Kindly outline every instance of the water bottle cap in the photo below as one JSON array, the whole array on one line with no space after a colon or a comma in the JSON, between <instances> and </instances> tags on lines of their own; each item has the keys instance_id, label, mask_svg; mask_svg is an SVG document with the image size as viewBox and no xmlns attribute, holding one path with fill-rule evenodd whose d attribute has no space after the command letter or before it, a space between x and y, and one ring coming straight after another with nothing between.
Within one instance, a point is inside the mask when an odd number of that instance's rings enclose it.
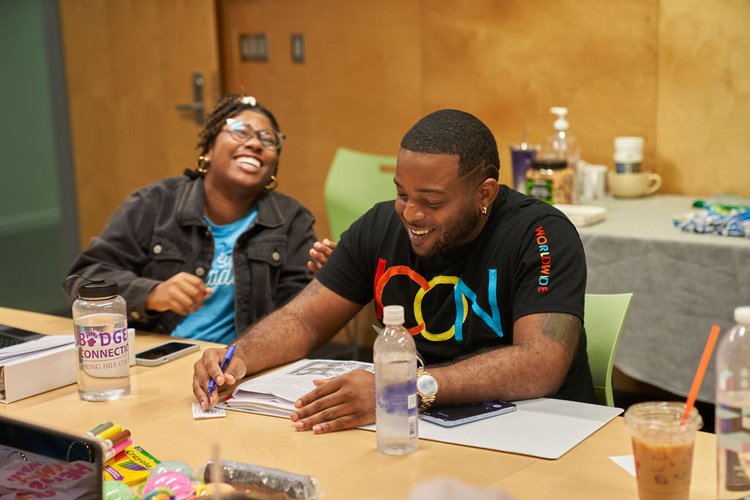
<instances>
[{"instance_id":1,"label":"water bottle cap","mask_svg":"<svg viewBox=\"0 0 750 500\"><path fill-rule=\"evenodd\" d=\"M736 323L746 324L750 324L750 306L744 306L738 307L734 310L734 319Z\"/></svg>"},{"instance_id":2,"label":"water bottle cap","mask_svg":"<svg viewBox=\"0 0 750 500\"><path fill-rule=\"evenodd\" d=\"M404 311L403 306L397 305L392 305L390 306L385 306L383 310L383 320L384 324L389 325L402 325L404 322Z\"/></svg>"},{"instance_id":3,"label":"water bottle cap","mask_svg":"<svg viewBox=\"0 0 750 500\"><path fill-rule=\"evenodd\" d=\"M116 281L108 279L100 279L96 280L92 280L88 283L81 285L78 289L78 294L81 299L90 299L112 297L119 293L119 288Z\"/></svg>"}]
</instances>

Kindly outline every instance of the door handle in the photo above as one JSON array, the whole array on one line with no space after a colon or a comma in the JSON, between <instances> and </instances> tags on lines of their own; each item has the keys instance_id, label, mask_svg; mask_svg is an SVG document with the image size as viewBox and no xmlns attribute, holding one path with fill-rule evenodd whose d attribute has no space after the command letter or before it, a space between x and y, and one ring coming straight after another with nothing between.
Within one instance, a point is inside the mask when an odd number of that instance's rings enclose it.
<instances>
[{"instance_id":1,"label":"door handle","mask_svg":"<svg viewBox=\"0 0 750 500\"><path fill-rule=\"evenodd\" d=\"M204 95L204 80L202 75L200 72L192 73L192 78L193 96L194 102L188 103L181 103L176 105L176 109L181 112L189 112L194 113L194 118L197 124L203 125L204 121L204 113L205 107L203 93Z\"/></svg>"}]
</instances>

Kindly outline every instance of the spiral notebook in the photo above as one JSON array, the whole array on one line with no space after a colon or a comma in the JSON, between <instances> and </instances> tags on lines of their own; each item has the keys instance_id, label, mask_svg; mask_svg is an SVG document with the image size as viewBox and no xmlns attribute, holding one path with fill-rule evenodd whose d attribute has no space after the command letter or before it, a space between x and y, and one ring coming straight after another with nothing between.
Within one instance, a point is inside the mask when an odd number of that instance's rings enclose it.
<instances>
[{"instance_id":1,"label":"spiral notebook","mask_svg":"<svg viewBox=\"0 0 750 500\"><path fill-rule=\"evenodd\" d=\"M83 500L97 500L102 498L102 486L103 454L101 444L94 440L81 436L77 436L0 415L0 497L25 497L73 498ZM37 479L44 476L44 482Z\"/></svg>"}]
</instances>

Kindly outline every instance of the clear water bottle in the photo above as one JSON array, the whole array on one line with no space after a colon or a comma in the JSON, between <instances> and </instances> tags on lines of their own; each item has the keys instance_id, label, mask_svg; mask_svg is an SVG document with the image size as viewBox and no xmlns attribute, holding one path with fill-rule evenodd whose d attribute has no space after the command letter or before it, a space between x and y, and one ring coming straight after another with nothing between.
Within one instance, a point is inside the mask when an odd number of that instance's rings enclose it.
<instances>
[{"instance_id":1,"label":"clear water bottle","mask_svg":"<svg viewBox=\"0 0 750 500\"><path fill-rule=\"evenodd\" d=\"M385 327L375 340L373 353L374 357L376 385L376 436L378 450L384 454L395 455L404 455L414 452L418 447L417 411L418 407L416 384L416 348L413 338L403 326L404 320L404 311L402 306L385 306L383 312L383 319Z\"/></svg>"},{"instance_id":2,"label":"clear water bottle","mask_svg":"<svg viewBox=\"0 0 750 500\"><path fill-rule=\"evenodd\" d=\"M750 430L747 423L750 419L750 307L737 307L734 313L735 326L724 336L719 344L716 361L716 400L715 429L717 438L718 484L717 498L722 499L740 499L750 497Z\"/></svg>"},{"instance_id":3,"label":"clear water bottle","mask_svg":"<svg viewBox=\"0 0 750 500\"><path fill-rule=\"evenodd\" d=\"M78 288L78 299L74 301L72 309L75 335L78 347L78 390L81 398L90 401L105 401L117 399L129 393L130 388L129 351L126 317L126 302L119 294L118 284L111 280L90 280Z\"/></svg>"}]
</instances>

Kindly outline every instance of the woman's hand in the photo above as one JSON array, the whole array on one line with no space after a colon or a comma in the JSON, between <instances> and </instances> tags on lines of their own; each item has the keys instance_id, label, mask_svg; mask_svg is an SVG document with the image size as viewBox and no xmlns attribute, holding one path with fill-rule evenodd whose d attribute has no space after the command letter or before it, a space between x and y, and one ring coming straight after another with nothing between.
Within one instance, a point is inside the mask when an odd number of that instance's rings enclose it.
<instances>
[{"instance_id":1,"label":"woman's hand","mask_svg":"<svg viewBox=\"0 0 750 500\"><path fill-rule=\"evenodd\" d=\"M308 261L308 267L315 275L320 270L327 261L333 250L337 245L336 243L328 239L324 239L321 241L315 242L312 249L308 252L312 260Z\"/></svg>"},{"instance_id":2,"label":"woman's hand","mask_svg":"<svg viewBox=\"0 0 750 500\"><path fill-rule=\"evenodd\" d=\"M202 306L212 290L206 286L202 279L194 275L185 272L181 272L153 288L147 297L145 303L145 309L159 312L170 311L183 315L194 312Z\"/></svg>"}]
</instances>

